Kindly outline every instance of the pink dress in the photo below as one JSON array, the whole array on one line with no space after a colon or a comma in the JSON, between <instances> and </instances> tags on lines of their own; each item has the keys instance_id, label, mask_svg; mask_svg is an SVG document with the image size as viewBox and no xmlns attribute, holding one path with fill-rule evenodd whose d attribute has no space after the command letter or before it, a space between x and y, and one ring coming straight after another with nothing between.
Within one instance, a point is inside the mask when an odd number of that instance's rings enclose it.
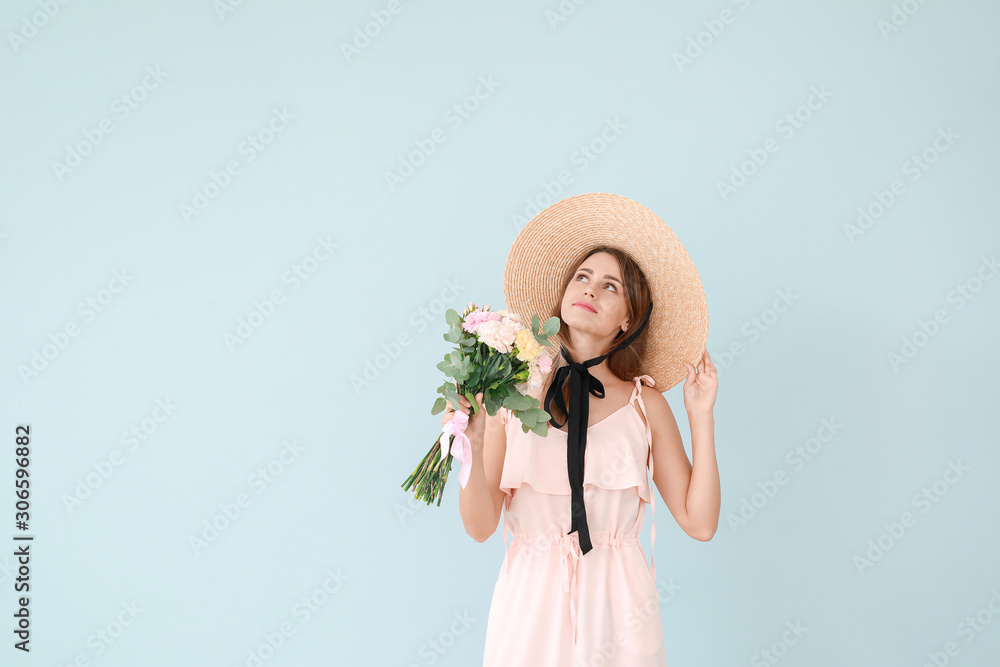
<instances>
[{"instance_id":1,"label":"pink dress","mask_svg":"<svg viewBox=\"0 0 1000 667\"><path fill-rule=\"evenodd\" d=\"M645 503L652 504L651 546L655 552L655 492L650 482L653 467L650 430L640 417L635 404L647 415L640 394L642 383L653 386L650 375L638 376L628 404L588 428L584 472L584 496L593 549L583 556L577 532L567 536L571 526L571 490L567 470L567 433L550 426L546 438L522 430L520 421L506 408L499 409L508 440L500 487L506 495L503 508L505 556L494 591L486 631L484 667L577 667L597 664L606 667L665 667L666 659L654 560L647 568L646 557L638 538L644 523ZM508 548L508 532L514 536Z\"/></svg>"}]
</instances>

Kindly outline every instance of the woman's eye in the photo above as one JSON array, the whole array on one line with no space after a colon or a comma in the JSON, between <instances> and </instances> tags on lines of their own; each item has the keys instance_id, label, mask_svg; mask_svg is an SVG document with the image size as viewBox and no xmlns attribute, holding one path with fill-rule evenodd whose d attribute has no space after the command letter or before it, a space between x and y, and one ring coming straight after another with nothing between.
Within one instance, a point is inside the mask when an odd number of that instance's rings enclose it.
<instances>
[{"instance_id":1,"label":"woman's eye","mask_svg":"<svg viewBox=\"0 0 1000 667\"><path fill-rule=\"evenodd\" d=\"M617 287L613 284L609 282L605 283L605 287L610 286L615 290L613 291L617 291ZM589 279L587 275L585 274L579 274L576 279L583 278L587 278Z\"/></svg>"}]
</instances>

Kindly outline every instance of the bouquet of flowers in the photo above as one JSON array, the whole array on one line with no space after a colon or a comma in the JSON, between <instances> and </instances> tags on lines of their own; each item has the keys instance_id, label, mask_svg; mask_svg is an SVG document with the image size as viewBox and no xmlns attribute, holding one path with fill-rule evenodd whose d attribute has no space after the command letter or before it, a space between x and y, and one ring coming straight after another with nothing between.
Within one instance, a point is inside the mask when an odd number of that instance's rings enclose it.
<instances>
[{"instance_id":1,"label":"bouquet of flowers","mask_svg":"<svg viewBox=\"0 0 1000 667\"><path fill-rule=\"evenodd\" d=\"M460 410L460 393L469 400L474 414L478 413L477 394L483 392L483 404L489 415L494 416L500 407L508 408L521 420L523 432L533 431L545 437L550 416L530 394L542 385L542 376L551 370L552 359L545 347L560 327L559 318L551 317L540 330L538 314L532 316L530 329L525 327L517 314L507 310L491 311L488 305L480 308L470 303L460 316L451 308L445 314L450 328L444 339L458 345L436 367L455 382L446 382L437 389L442 396L436 399L430 414L442 413L448 401L456 411L453 418L447 422L431 448L401 487L408 491L414 485L416 499L424 499L428 505L436 500L439 507L453 458L463 462L459 478L462 488L466 486L471 469L472 453L469 439L464 432L470 417Z\"/></svg>"}]
</instances>

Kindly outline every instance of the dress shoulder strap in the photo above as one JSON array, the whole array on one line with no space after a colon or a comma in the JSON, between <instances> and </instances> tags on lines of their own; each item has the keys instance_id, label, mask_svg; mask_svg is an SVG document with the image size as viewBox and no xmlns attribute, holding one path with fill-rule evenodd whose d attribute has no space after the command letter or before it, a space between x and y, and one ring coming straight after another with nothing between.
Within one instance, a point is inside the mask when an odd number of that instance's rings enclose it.
<instances>
[{"instance_id":1,"label":"dress shoulder strap","mask_svg":"<svg viewBox=\"0 0 1000 667\"><path fill-rule=\"evenodd\" d=\"M652 377L648 375L640 375L633 378L635 385L629 400L629 403L633 403L638 397L643 408L643 412L645 415L644 405L642 405L640 394L643 384L643 380L646 380L646 386L654 386L654 381Z\"/></svg>"},{"instance_id":2,"label":"dress shoulder strap","mask_svg":"<svg viewBox=\"0 0 1000 667\"><path fill-rule=\"evenodd\" d=\"M636 384L629 401L630 405L637 400L645 421L645 425L647 448L647 465L650 477L649 488L652 518L650 535L651 539L651 572L654 584L656 580L655 565L655 498L658 492L653 481L653 463L651 430L648 415L641 397L641 388L643 384L642 380L647 380L647 386L653 387L655 382L651 376L647 375L633 377Z\"/></svg>"}]
</instances>

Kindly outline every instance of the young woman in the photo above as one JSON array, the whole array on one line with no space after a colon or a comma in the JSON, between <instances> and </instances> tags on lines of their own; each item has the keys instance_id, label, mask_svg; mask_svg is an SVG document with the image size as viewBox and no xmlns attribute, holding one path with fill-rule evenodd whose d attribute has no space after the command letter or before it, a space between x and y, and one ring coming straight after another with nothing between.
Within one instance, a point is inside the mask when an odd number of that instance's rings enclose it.
<instances>
[{"instance_id":1,"label":"young woman","mask_svg":"<svg viewBox=\"0 0 1000 667\"><path fill-rule=\"evenodd\" d=\"M653 504L651 544L655 552L655 500L649 477L681 528L694 539L709 541L718 527L721 497L714 441L714 409L718 375L704 345L707 335L707 310L697 273L673 232L646 207L618 195L593 193L566 199L549 207L522 229L511 250L505 273L505 298L510 309L529 322L531 314L558 316L563 324L554 341L560 353L535 396L552 417L546 438L526 430L506 407L492 417L480 408L465 430L472 443L473 459L468 485L460 491L459 506L466 532L481 543L493 535L503 512L505 541L513 533L494 591L487 627L484 666L578 667L582 665L666 666L654 557L649 568L638 538L644 523L645 503ZM692 434L693 465L687 458L676 421L662 393L686 375L684 399ZM460 409L468 413L471 404L463 397ZM455 413L448 405L441 425Z\"/></svg>"}]
</instances>

